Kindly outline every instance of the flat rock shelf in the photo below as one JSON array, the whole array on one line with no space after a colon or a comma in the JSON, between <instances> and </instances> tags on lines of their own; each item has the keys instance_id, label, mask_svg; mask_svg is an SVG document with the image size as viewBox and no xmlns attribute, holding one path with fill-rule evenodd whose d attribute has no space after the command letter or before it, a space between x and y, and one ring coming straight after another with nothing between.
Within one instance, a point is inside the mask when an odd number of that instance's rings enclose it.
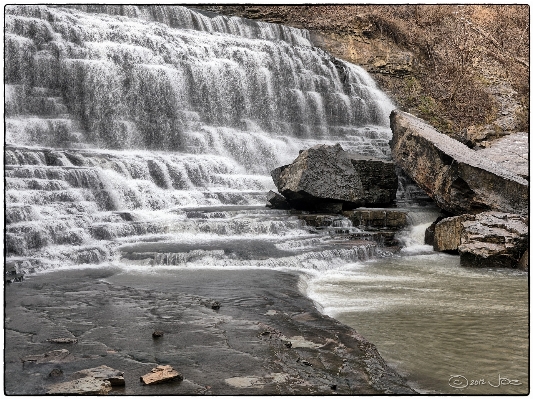
<instances>
[{"instance_id":1,"label":"flat rock shelf","mask_svg":"<svg viewBox=\"0 0 533 399\"><path fill-rule=\"evenodd\" d=\"M23 283L6 286L5 331L5 394L42 395L52 385L72 380L77 371L104 365L124 372L125 385L112 387L111 395L185 395L204 394L227 395L324 394L410 394L415 393L396 372L387 366L373 345L352 329L318 312L311 301L298 291L298 275L269 270L162 269L126 270L116 267L102 267L56 271L31 276ZM153 386L143 386L139 377L149 372L159 364L171 365L184 379ZM47 362L22 362L21 358L57 350L63 346L71 353L67 356ZM49 336L74 335L79 341L68 346L47 341ZM165 333L159 340L152 339L154 328ZM218 310L205 305L214 299L220 303Z\"/></svg>"}]
</instances>

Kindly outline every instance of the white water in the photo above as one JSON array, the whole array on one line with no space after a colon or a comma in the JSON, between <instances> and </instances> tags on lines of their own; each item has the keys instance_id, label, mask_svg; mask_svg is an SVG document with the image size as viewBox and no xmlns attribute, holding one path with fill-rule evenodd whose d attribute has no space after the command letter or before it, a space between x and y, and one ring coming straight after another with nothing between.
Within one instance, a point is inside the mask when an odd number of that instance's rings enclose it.
<instances>
[{"instance_id":1,"label":"white water","mask_svg":"<svg viewBox=\"0 0 533 399\"><path fill-rule=\"evenodd\" d=\"M264 207L266 191L275 189L269 171L293 160L301 149L320 143L341 143L345 149L382 158L390 157L388 116L393 106L362 68L343 62L312 46L307 31L283 26L206 14L179 6L10 6L6 8L6 168L6 244L8 258L28 270L43 270L62 266L120 261L122 244L140 242L213 243L218 248L191 255L192 248L173 248L163 256L149 256L151 264L200 264L199 258L215 266L234 264L271 267L314 267L331 259L366 257L373 251L337 250L327 243L313 247L297 240L310 234L299 221L281 212L255 209L244 212L242 207ZM230 246L244 238L259 242L267 237L275 254L275 244L290 245L292 252L269 259L239 259L220 252L219 240ZM240 211L228 211L228 207L240 206Z\"/></svg>"},{"instance_id":2,"label":"white water","mask_svg":"<svg viewBox=\"0 0 533 399\"><path fill-rule=\"evenodd\" d=\"M404 335L383 340L374 331L390 331L390 319L377 317L375 311L395 314L391 302L402 306L402 320L420 303L437 301L435 293L462 286L443 278L439 288L412 285L440 276L466 275L480 283L482 292L499 285L505 310L510 311L513 298L504 296L506 283L516 281L516 295L524 291L522 276L499 274L501 281L477 271L460 272L453 257L435 254L410 232L403 237L407 245L400 257L383 258L378 262L361 262L382 253L374 244L353 247L337 234L356 229L340 219L332 229L312 230L287 212L264 209L266 191L274 187L268 171L293 160L301 149L320 143L341 143L346 150L388 159L390 155L388 117L393 105L361 68L336 59L310 45L308 31L228 17L210 17L183 7L170 6L10 6L6 8L5 81L6 260L15 262L22 272L113 264L150 273L159 268L252 268L263 267L305 272L313 277L308 283L309 295L322 305L325 311L352 325L351 315L357 315L355 327L385 351L385 357L400 362L407 355L389 350L417 328L415 323L404 329ZM513 316L522 321L524 307L521 303ZM422 233L425 227L413 220L414 232ZM416 343L408 346L408 353L417 352ZM493 358L506 355L491 349ZM440 335L426 329L426 336ZM371 286L361 291L362 283ZM364 325L375 327L365 332ZM516 329L519 338L525 335Z\"/></svg>"}]
</instances>

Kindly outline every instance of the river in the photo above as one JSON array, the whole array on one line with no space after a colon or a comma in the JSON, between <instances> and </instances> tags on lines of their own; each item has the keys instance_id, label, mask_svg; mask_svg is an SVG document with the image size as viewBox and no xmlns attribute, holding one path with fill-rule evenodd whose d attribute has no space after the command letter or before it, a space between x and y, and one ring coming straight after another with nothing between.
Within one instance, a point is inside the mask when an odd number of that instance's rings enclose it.
<instances>
[{"instance_id":1,"label":"river","mask_svg":"<svg viewBox=\"0 0 533 399\"><path fill-rule=\"evenodd\" d=\"M179 6L18 6L6 6L5 62L5 232L6 262L21 272L32 274L56 270L106 266L151 273L167 269L273 269L302 275L302 290L326 313L354 327L379 347L386 359L422 391L445 393L522 393L527 385L527 274L510 271L461 269L453 256L433 253L407 232L404 253L392 255L371 241L353 245L333 229L310 229L293 213L265 208L266 193L274 187L269 171L296 159L299 150L318 144L341 144L345 150L386 160L390 159L389 115L394 105L361 67L339 60L313 45L306 30L202 12ZM494 385L499 375L522 385L451 387L448 378L489 381ZM340 219L343 230L359 229ZM413 219L416 237L424 230Z\"/></svg>"}]
</instances>

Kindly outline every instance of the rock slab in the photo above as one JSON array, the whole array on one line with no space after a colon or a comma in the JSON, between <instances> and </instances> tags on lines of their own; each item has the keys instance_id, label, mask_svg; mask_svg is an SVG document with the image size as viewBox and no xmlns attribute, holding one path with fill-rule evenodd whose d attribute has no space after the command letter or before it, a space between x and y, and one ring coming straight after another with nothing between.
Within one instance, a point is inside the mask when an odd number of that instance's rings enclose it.
<instances>
[{"instance_id":1,"label":"rock slab","mask_svg":"<svg viewBox=\"0 0 533 399\"><path fill-rule=\"evenodd\" d=\"M433 246L436 251L458 251L461 257L462 266L487 267L518 267L521 259L528 248L528 227L526 219L519 215L496 212L485 212L475 215L464 215L443 219L435 225Z\"/></svg>"},{"instance_id":2,"label":"rock slab","mask_svg":"<svg viewBox=\"0 0 533 399\"><path fill-rule=\"evenodd\" d=\"M422 120L407 113L396 110L390 116L393 135L391 142L392 155L397 164L436 202L439 207L455 215L488 211L497 211L524 215L528 214L529 198L529 185L527 180L504 168L461 143L437 131Z\"/></svg>"},{"instance_id":3,"label":"rock slab","mask_svg":"<svg viewBox=\"0 0 533 399\"><path fill-rule=\"evenodd\" d=\"M159 365L152 369L151 372L140 377L141 381L146 385L150 385L168 382L176 380L184 380L181 374L175 370L169 365Z\"/></svg>"},{"instance_id":4,"label":"rock slab","mask_svg":"<svg viewBox=\"0 0 533 399\"><path fill-rule=\"evenodd\" d=\"M347 153L338 144L334 146L317 145L301 152L293 163L274 169L271 175L278 190L294 208L313 211L321 211L337 213L345 209L352 209L359 206L370 205L384 206L394 201L398 183L394 164L389 161Z\"/></svg>"}]
</instances>

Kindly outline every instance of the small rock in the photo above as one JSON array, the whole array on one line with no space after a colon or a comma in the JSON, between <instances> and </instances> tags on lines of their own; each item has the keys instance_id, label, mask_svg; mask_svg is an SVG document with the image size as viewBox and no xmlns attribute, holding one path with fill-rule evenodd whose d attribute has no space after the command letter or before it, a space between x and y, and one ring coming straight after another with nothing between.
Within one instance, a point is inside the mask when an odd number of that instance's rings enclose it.
<instances>
[{"instance_id":1,"label":"small rock","mask_svg":"<svg viewBox=\"0 0 533 399\"><path fill-rule=\"evenodd\" d=\"M288 341L285 341L284 344L287 348L292 348L292 342Z\"/></svg>"},{"instance_id":2,"label":"small rock","mask_svg":"<svg viewBox=\"0 0 533 399\"><path fill-rule=\"evenodd\" d=\"M152 333L152 337L156 339L162 337L163 337L164 333L163 331L157 330Z\"/></svg>"},{"instance_id":3,"label":"small rock","mask_svg":"<svg viewBox=\"0 0 533 399\"><path fill-rule=\"evenodd\" d=\"M56 378L61 376L63 375L63 371L61 369L55 368L53 369L52 369L48 376L52 378Z\"/></svg>"},{"instance_id":4,"label":"small rock","mask_svg":"<svg viewBox=\"0 0 533 399\"><path fill-rule=\"evenodd\" d=\"M140 377L140 380L146 385L150 385L154 384L163 383L175 380L183 381L183 376L169 365L158 365L158 366L151 371L151 372Z\"/></svg>"},{"instance_id":5,"label":"small rock","mask_svg":"<svg viewBox=\"0 0 533 399\"><path fill-rule=\"evenodd\" d=\"M330 389L334 391L337 389L337 385L333 384L331 386L330 384Z\"/></svg>"},{"instance_id":6,"label":"small rock","mask_svg":"<svg viewBox=\"0 0 533 399\"><path fill-rule=\"evenodd\" d=\"M111 368L105 365L97 367L88 369L80 370L73 375L77 378L80 377L91 377L100 380L109 381L112 386L121 386L125 385L125 381L123 376L124 372Z\"/></svg>"},{"instance_id":7,"label":"small rock","mask_svg":"<svg viewBox=\"0 0 533 399\"><path fill-rule=\"evenodd\" d=\"M267 205L265 206L275 209L289 210L291 207L287 200L281 195L271 190L267 193Z\"/></svg>"},{"instance_id":8,"label":"small rock","mask_svg":"<svg viewBox=\"0 0 533 399\"><path fill-rule=\"evenodd\" d=\"M111 386L110 382L101 380L91 377L86 377L71 381L57 384L51 386L46 393L49 395L106 395L111 390Z\"/></svg>"},{"instance_id":9,"label":"small rock","mask_svg":"<svg viewBox=\"0 0 533 399\"><path fill-rule=\"evenodd\" d=\"M201 301L201 305L202 304L205 306L214 310L219 310L221 305L220 302L213 300L204 300L206 301Z\"/></svg>"},{"instance_id":10,"label":"small rock","mask_svg":"<svg viewBox=\"0 0 533 399\"><path fill-rule=\"evenodd\" d=\"M78 342L78 340L74 338L54 338L52 339L48 339L47 341L52 343L67 344L73 344Z\"/></svg>"}]
</instances>

